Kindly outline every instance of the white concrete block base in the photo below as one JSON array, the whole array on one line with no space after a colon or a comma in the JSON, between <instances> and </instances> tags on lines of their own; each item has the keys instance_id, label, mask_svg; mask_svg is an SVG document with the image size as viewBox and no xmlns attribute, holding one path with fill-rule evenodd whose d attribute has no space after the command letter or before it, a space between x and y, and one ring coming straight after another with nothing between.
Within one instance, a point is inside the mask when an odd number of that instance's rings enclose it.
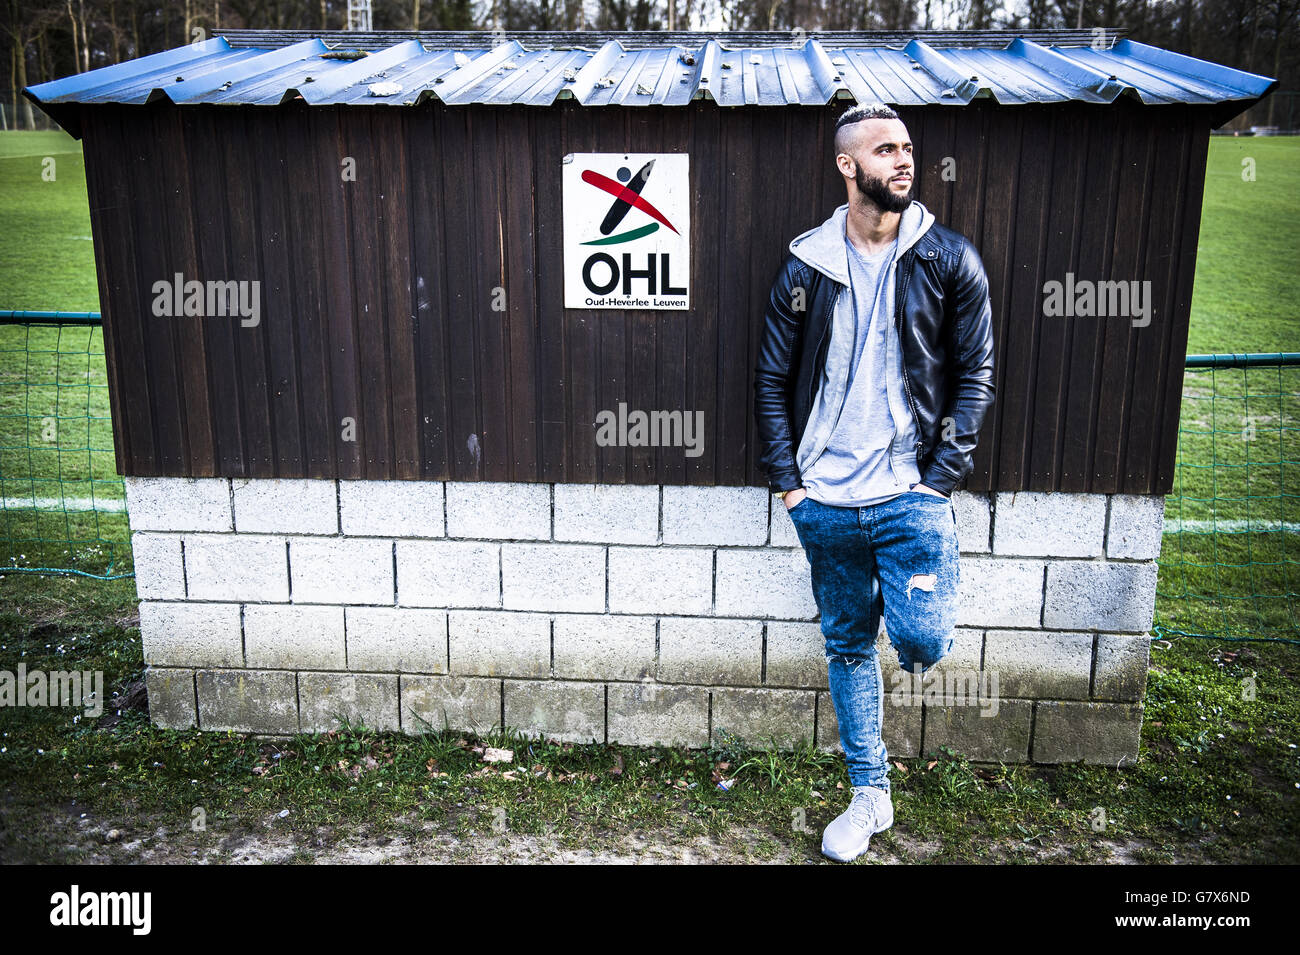
<instances>
[{"instance_id":1,"label":"white concrete block base","mask_svg":"<svg viewBox=\"0 0 1300 955\"><path fill-rule=\"evenodd\" d=\"M826 749L839 748L821 635L805 557L784 507L763 488L515 483L126 478L152 718L159 725L282 735L330 730L340 715L376 728L413 733L445 728L482 733L501 725L566 741L703 746L737 737L754 746L814 740ZM1162 496L958 492L954 501L961 552L961 610L955 650L921 686L907 680L883 631L878 646L889 699L886 738L893 754L919 756L946 745L978 761L1116 763L1136 759L1163 512Z\"/></svg>"}]
</instances>

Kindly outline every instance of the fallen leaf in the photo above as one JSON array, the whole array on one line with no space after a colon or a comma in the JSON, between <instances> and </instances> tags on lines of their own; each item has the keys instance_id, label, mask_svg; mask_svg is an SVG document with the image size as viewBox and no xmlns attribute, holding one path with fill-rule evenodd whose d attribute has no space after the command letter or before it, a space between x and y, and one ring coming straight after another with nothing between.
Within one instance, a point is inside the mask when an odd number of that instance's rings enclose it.
<instances>
[{"instance_id":1,"label":"fallen leaf","mask_svg":"<svg viewBox=\"0 0 1300 955\"><path fill-rule=\"evenodd\" d=\"M482 750L482 753L484 762L491 763L508 763L512 762L514 758L514 754L512 750L488 747Z\"/></svg>"},{"instance_id":2,"label":"fallen leaf","mask_svg":"<svg viewBox=\"0 0 1300 955\"><path fill-rule=\"evenodd\" d=\"M927 770L932 770L937 764L937 760L931 760L927 765Z\"/></svg>"}]
</instances>

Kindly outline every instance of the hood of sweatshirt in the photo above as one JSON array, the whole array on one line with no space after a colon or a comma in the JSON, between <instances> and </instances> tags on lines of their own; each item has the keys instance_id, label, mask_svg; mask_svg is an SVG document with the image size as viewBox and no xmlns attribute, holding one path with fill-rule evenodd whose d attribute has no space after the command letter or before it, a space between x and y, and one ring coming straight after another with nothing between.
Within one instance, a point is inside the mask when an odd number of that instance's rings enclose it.
<instances>
[{"instance_id":1,"label":"hood of sweatshirt","mask_svg":"<svg viewBox=\"0 0 1300 955\"><path fill-rule=\"evenodd\" d=\"M790 241L789 250L798 258L845 286L850 284L848 254L845 243L848 206L847 202L837 208L828 219L820 225L801 234ZM935 220L934 215L918 201L913 200L900 216L898 244L894 262L928 230Z\"/></svg>"}]
</instances>

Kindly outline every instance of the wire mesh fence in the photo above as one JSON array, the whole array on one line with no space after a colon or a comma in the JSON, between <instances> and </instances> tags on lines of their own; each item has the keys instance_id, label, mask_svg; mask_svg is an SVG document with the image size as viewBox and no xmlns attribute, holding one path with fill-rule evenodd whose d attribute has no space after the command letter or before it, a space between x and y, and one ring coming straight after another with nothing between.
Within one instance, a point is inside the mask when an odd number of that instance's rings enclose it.
<instances>
[{"instance_id":1,"label":"wire mesh fence","mask_svg":"<svg viewBox=\"0 0 1300 955\"><path fill-rule=\"evenodd\" d=\"M1300 354L1189 355L1184 379L1175 486L1166 500L1164 537L1160 559L1155 634L1183 634L1243 639L1293 639L1300 636L1297 584L1300 580L1300 501L1294 482L1300 449Z\"/></svg>"},{"instance_id":2,"label":"wire mesh fence","mask_svg":"<svg viewBox=\"0 0 1300 955\"><path fill-rule=\"evenodd\" d=\"M77 574L105 578L130 575L131 560L123 483L115 465L102 332L98 313L0 312L0 549L0 573L29 572Z\"/></svg>"}]
</instances>

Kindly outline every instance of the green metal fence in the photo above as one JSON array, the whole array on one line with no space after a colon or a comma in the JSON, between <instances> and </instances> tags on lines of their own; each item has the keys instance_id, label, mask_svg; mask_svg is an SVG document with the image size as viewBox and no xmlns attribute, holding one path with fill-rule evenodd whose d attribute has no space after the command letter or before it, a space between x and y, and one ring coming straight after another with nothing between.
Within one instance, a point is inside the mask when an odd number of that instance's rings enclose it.
<instances>
[{"instance_id":1,"label":"green metal fence","mask_svg":"<svg viewBox=\"0 0 1300 955\"><path fill-rule=\"evenodd\" d=\"M1155 635L1183 634L1228 639L1292 640L1300 636L1298 588L1300 581L1300 498L1295 481L1300 455L1300 353L1188 356L1184 379L1175 486L1166 500L1164 537L1160 559Z\"/></svg>"},{"instance_id":2,"label":"green metal fence","mask_svg":"<svg viewBox=\"0 0 1300 955\"><path fill-rule=\"evenodd\" d=\"M130 576L131 564L123 482L115 467L102 332L99 313L0 311L0 573L26 572L76 574L100 578Z\"/></svg>"},{"instance_id":3,"label":"green metal fence","mask_svg":"<svg viewBox=\"0 0 1300 955\"><path fill-rule=\"evenodd\" d=\"M1300 354L1188 356L1184 384L1175 485L1166 502L1154 633L1158 636L1181 634L1231 639L1292 639L1300 636L1300 497L1294 480L1300 463ZM132 570L123 486L115 466L99 314L0 311L0 572L70 573L104 578L128 576Z\"/></svg>"}]
</instances>

